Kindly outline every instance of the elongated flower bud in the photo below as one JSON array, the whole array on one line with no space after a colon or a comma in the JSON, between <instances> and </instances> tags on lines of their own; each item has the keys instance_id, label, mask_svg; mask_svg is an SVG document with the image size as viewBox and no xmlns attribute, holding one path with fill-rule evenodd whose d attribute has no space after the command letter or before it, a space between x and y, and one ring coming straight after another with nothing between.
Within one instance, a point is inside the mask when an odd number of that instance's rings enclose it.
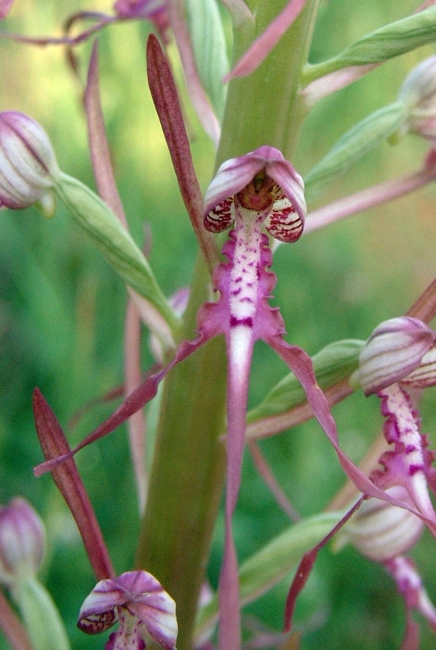
<instances>
[{"instance_id":1,"label":"elongated flower bud","mask_svg":"<svg viewBox=\"0 0 436 650\"><path fill-rule=\"evenodd\" d=\"M364 503L357 512L344 527L341 534L342 538L338 540L340 544L346 541L351 542L363 555L376 562L383 562L408 552L415 544L423 531L424 525L420 519L408 510L394 506L377 499L370 499ZM397 486L386 491L392 496L405 503L412 505L412 501L404 488Z\"/></svg>"},{"instance_id":2,"label":"elongated flower bud","mask_svg":"<svg viewBox=\"0 0 436 650\"><path fill-rule=\"evenodd\" d=\"M371 335L360 355L358 379L365 394L370 395L402 380L413 371L419 367L424 356L433 346L435 335L432 329L422 322L416 319L408 317L401 317L386 321L378 326Z\"/></svg>"},{"instance_id":3,"label":"elongated flower bud","mask_svg":"<svg viewBox=\"0 0 436 650\"><path fill-rule=\"evenodd\" d=\"M59 174L59 169L51 143L45 131L39 124L29 117L16 111L0 112L0 206L8 207L14 209L22 209L37 203L44 209L48 217L53 215L54 209L53 181Z\"/></svg>"},{"instance_id":4,"label":"elongated flower bud","mask_svg":"<svg viewBox=\"0 0 436 650\"><path fill-rule=\"evenodd\" d=\"M0 582L10 586L20 579L34 576L39 568L43 559L45 547L45 532L43 524L40 518L33 508L24 499L17 497L4 507L0 507Z\"/></svg>"}]
</instances>

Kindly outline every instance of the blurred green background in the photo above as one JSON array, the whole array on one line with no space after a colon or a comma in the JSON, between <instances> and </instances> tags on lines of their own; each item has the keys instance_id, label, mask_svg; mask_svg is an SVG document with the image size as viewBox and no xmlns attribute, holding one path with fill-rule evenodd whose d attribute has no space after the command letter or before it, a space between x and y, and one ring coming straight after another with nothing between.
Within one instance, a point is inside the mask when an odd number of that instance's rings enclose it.
<instances>
[{"instance_id":1,"label":"blurred green background","mask_svg":"<svg viewBox=\"0 0 436 650\"><path fill-rule=\"evenodd\" d=\"M84 636L75 626L78 609L93 585L93 577L74 524L49 475L35 480L31 469L42 459L32 420L31 395L35 385L41 389L74 443L111 412L113 405L97 405L70 431L67 422L81 406L122 382L125 288L60 204L54 219L47 222L35 209L0 213L0 504L19 494L29 499L45 520L49 534L49 552L42 574L66 622L74 650L103 648L104 638ZM403 314L435 276L435 187L431 188L302 238L294 247L279 247L273 264L279 280L274 295L287 324L288 340L314 353L331 341L343 338L366 338L381 320ZM146 222L152 231L150 262L167 296L190 282L197 246L180 197L162 133L147 89L144 46L149 28L145 23L127 23L110 27L99 36L102 99L118 185L134 238L142 246ZM305 633L301 648L389 649L399 647L404 624L401 600L385 571L348 548L336 555L325 549L297 606L297 627ZM94 187L86 140L81 91L91 44L78 47L80 81L70 73L62 47L39 48L0 39L0 110L16 109L30 114L48 130L62 170ZM121 430L78 455L77 460L118 572L131 569L139 524L126 437ZM408 70L435 50L429 46L386 64L362 80L321 102L308 117L294 163L304 176L346 129L369 113L393 101ZM317 425L310 423L265 441L261 447L295 506L306 516L324 508L344 481L334 453ZM415 10L417 2L332 0L322 3L311 55L313 63L333 55L360 36ZM235 524L240 559L248 557L289 524L247 459ZM323 196L319 204L419 167L428 147L410 136L395 147L385 144L365 158ZM110 1L64 3L53 0L18 0L2 28L30 35L58 34L69 13L81 9L110 11ZM334 408L344 449L357 461L362 457L382 425L376 400L357 395ZM254 357L250 402L253 407L285 373L284 365L260 343ZM211 179L215 154L185 101L195 164L203 190ZM280 629L289 579L247 610L272 628ZM430 595L436 603L436 543L426 532L412 555L417 560ZM422 403L423 428L436 438L435 391L429 390ZM208 574L216 586L222 547L222 523L218 522ZM434 648L435 638L422 623L422 648ZM143 368L152 362L144 332ZM0 650L8 648L0 632Z\"/></svg>"}]
</instances>

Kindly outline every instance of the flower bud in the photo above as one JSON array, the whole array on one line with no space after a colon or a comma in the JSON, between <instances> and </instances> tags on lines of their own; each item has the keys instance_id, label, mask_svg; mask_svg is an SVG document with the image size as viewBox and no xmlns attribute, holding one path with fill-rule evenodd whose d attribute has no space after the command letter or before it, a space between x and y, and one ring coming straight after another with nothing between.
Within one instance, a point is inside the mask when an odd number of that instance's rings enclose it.
<instances>
[{"instance_id":1,"label":"flower bud","mask_svg":"<svg viewBox=\"0 0 436 650\"><path fill-rule=\"evenodd\" d=\"M407 129L419 135L434 144L436 143L436 55L426 59L416 66L406 79L400 91L399 98L408 106L410 111L407 121Z\"/></svg>"},{"instance_id":2,"label":"flower bud","mask_svg":"<svg viewBox=\"0 0 436 650\"><path fill-rule=\"evenodd\" d=\"M45 547L45 532L43 523L38 515L28 502L18 497L10 501L8 506L0 507L0 582L10 586L20 579L34 576L42 563Z\"/></svg>"},{"instance_id":3,"label":"flower bud","mask_svg":"<svg viewBox=\"0 0 436 650\"><path fill-rule=\"evenodd\" d=\"M4 206L13 209L23 209L38 202L47 213L47 216L52 216L54 205L52 188L54 179L58 176L59 170L55 155L49 139L43 128L31 118L21 113L14 111L0 112L0 207Z\"/></svg>"},{"instance_id":4,"label":"flower bud","mask_svg":"<svg viewBox=\"0 0 436 650\"><path fill-rule=\"evenodd\" d=\"M432 347L435 337L434 331L421 321L408 317L399 317L384 322L377 327L368 340L360 355L357 376L365 395L370 395L400 381L410 373L420 366L423 357Z\"/></svg>"},{"instance_id":5,"label":"flower bud","mask_svg":"<svg viewBox=\"0 0 436 650\"><path fill-rule=\"evenodd\" d=\"M414 389L423 389L436 385L436 348L432 347L422 358L421 362L418 368L417 368L401 380L401 385Z\"/></svg>"},{"instance_id":6,"label":"flower bud","mask_svg":"<svg viewBox=\"0 0 436 650\"><path fill-rule=\"evenodd\" d=\"M340 546L347 542L351 542L360 553L370 559L377 562L384 562L407 552L415 545L423 530L424 524L417 516L405 509L391 505L386 502L372 498L365 502L357 512L343 528L342 537L338 541ZM403 487L397 486L386 491L391 495L406 504L413 505L407 492Z\"/></svg>"}]
</instances>

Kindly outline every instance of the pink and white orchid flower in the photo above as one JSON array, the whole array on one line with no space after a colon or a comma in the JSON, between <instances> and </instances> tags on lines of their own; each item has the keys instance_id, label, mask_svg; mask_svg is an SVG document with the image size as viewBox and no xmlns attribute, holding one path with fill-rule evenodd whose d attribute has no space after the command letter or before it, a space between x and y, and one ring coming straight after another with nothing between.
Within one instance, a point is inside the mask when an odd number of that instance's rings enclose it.
<instances>
[{"instance_id":1,"label":"pink and white orchid flower","mask_svg":"<svg viewBox=\"0 0 436 650\"><path fill-rule=\"evenodd\" d=\"M177 634L177 623L175 611L175 602L152 575L144 570L125 572L118 577L102 580L97 584L82 605L79 615L78 628L89 634L96 634L106 631L118 621L120 626L117 631L111 634L105 646L105 650L144 650L149 637L168 650L175 650Z\"/></svg>"}]
</instances>

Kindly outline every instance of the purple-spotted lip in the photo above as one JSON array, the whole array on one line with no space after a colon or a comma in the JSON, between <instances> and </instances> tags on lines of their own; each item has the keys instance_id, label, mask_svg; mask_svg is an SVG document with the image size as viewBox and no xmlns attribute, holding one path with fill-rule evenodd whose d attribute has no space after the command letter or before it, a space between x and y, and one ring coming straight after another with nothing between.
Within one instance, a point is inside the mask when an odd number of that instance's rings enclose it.
<instances>
[{"instance_id":1,"label":"purple-spotted lip","mask_svg":"<svg viewBox=\"0 0 436 650\"><path fill-rule=\"evenodd\" d=\"M306 205L304 197L304 183L301 177L278 149L270 146L263 146L243 156L231 159L223 163L206 191L204 212L205 216L218 205L227 199L233 197L246 187L260 171L264 171L281 189L283 193L291 202L297 213L303 222L306 212Z\"/></svg>"}]
</instances>

